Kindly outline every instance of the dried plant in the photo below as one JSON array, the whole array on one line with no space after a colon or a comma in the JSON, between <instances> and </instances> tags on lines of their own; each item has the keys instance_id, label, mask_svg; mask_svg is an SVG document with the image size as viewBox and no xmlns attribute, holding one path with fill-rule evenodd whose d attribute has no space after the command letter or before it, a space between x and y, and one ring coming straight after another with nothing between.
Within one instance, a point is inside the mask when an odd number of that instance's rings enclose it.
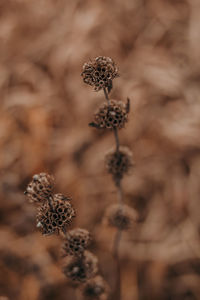
<instances>
[{"instance_id":1,"label":"dried plant","mask_svg":"<svg viewBox=\"0 0 200 300\"><path fill-rule=\"evenodd\" d=\"M84 64L83 67L83 71L81 74L85 83L95 87L96 92L103 89L107 102L100 106L98 110L94 115L94 121L89 124L91 126L100 129L112 130L115 138L115 148L110 150L105 158L105 162L108 173L110 173L117 188L118 196L118 204L115 205L108 208L105 217L109 225L115 227L117 230L113 247L113 254L116 260L118 270L117 275L116 286L114 295L115 299L120 299L120 269L119 254L118 254L122 230L127 230L136 219L136 212L130 207L124 204L124 199L121 181L126 173L127 174L130 169L133 165L132 158L132 154L128 147L121 146L119 141L118 130L124 128L125 124L128 120L128 115L130 108L130 101L128 97L126 105L122 101L110 100L109 95L113 86L112 80L118 76L119 76L118 70L113 60L109 57L104 57L100 56L100 57L95 58L93 62ZM107 81L107 74L109 74L109 78Z\"/></svg>"},{"instance_id":2,"label":"dried plant","mask_svg":"<svg viewBox=\"0 0 200 300\"><path fill-rule=\"evenodd\" d=\"M67 231L67 229L71 224L75 215L75 211L71 203L71 197L68 197L60 193L53 194L54 182L53 176L45 173L41 173L33 176L32 180L28 185L26 191L24 192L30 202L36 204L38 212L36 217L37 223L37 227L40 228L43 235L60 234L64 238L63 247L63 257L65 257L63 265L63 272L70 281L78 283L84 283L96 276L98 269L98 260L96 256L86 249L87 249L91 241L91 234L85 229L77 228ZM107 295L105 287L103 290L104 284L101 279L99 288L94 288L93 296L90 292L90 299L100 299L99 296L103 296L105 300ZM88 296L88 289L85 287L80 289L85 297ZM102 291L99 290L101 286ZM97 278L101 278L99 275Z\"/></svg>"}]
</instances>

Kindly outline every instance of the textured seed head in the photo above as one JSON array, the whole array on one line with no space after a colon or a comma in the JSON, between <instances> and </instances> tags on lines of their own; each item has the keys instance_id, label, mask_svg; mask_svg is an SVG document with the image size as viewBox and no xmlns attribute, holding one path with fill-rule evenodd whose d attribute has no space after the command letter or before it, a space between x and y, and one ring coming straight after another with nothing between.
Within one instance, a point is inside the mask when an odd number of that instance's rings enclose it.
<instances>
[{"instance_id":1,"label":"textured seed head","mask_svg":"<svg viewBox=\"0 0 200 300\"><path fill-rule=\"evenodd\" d=\"M54 233L58 233L59 231L66 232L66 228L70 225L72 221L75 216L75 212L74 209L69 201L67 200L68 198L60 194L56 194L50 201L46 201L41 207L39 207L37 215L37 227L40 227L43 234L45 235L49 235ZM62 200L60 199L63 198Z\"/></svg>"},{"instance_id":2,"label":"textured seed head","mask_svg":"<svg viewBox=\"0 0 200 300\"><path fill-rule=\"evenodd\" d=\"M85 250L89 246L91 239L90 233L87 230L83 229L77 228L67 232L64 243L63 247L64 253L64 255L70 255L81 256Z\"/></svg>"},{"instance_id":3,"label":"textured seed head","mask_svg":"<svg viewBox=\"0 0 200 300\"><path fill-rule=\"evenodd\" d=\"M135 222L137 218L137 214L135 210L129 206L127 205L123 205L123 206L116 204L109 206L105 214L105 220L110 226L115 227L121 230L126 230Z\"/></svg>"},{"instance_id":4,"label":"textured seed head","mask_svg":"<svg viewBox=\"0 0 200 300\"><path fill-rule=\"evenodd\" d=\"M100 129L112 129L116 128L120 129L124 127L126 122L128 121L128 113L129 99L126 105L121 101L111 100L109 104L107 102L100 106L98 110L94 115L94 121L88 125Z\"/></svg>"},{"instance_id":5,"label":"textured seed head","mask_svg":"<svg viewBox=\"0 0 200 300\"><path fill-rule=\"evenodd\" d=\"M91 299L102 300L107 300L108 298L108 287L106 283L101 276L97 276L89 280L84 284L82 288L82 292L85 298L89 300Z\"/></svg>"},{"instance_id":6,"label":"textured seed head","mask_svg":"<svg viewBox=\"0 0 200 300\"><path fill-rule=\"evenodd\" d=\"M128 147L120 146L119 149L119 151L116 151L116 149L112 149L106 154L105 158L105 162L108 173L112 174L114 180L117 181L123 177L125 173L126 174L127 174L133 165L132 154Z\"/></svg>"},{"instance_id":7,"label":"textured seed head","mask_svg":"<svg viewBox=\"0 0 200 300\"><path fill-rule=\"evenodd\" d=\"M32 181L29 183L25 192L28 198L31 203L40 203L44 202L51 196L52 196L54 185L54 180L53 176L49 175L45 173L41 173L33 176Z\"/></svg>"},{"instance_id":8,"label":"textured seed head","mask_svg":"<svg viewBox=\"0 0 200 300\"><path fill-rule=\"evenodd\" d=\"M104 88L108 88L109 92L112 88L112 81L114 78L119 76L118 70L115 63L114 62L110 57L99 56L94 59L94 60L84 64L83 66L83 70L81 74L85 83L91 86L93 86L95 91L98 91Z\"/></svg>"},{"instance_id":9,"label":"textured seed head","mask_svg":"<svg viewBox=\"0 0 200 300\"><path fill-rule=\"evenodd\" d=\"M73 281L80 282L84 282L93 277L97 273L98 269L98 261L96 257L91 252L87 251L85 251L83 256L79 257L73 256L68 256L64 264L63 271L66 277Z\"/></svg>"}]
</instances>

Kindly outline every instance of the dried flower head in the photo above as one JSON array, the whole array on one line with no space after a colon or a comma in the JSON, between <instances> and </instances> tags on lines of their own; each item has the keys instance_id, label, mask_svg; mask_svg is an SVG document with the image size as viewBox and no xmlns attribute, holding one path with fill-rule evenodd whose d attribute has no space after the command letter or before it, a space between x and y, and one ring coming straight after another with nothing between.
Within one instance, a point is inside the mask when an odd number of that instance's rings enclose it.
<instances>
[{"instance_id":1,"label":"dried flower head","mask_svg":"<svg viewBox=\"0 0 200 300\"><path fill-rule=\"evenodd\" d=\"M56 232L57 234L60 230L61 231L65 233L66 231L66 227L69 226L75 216L75 212L71 204L68 200L68 198L60 194L55 194L54 197L45 203L38 209L37 218L37 227L40 227L43 234L46 235L52 234Z\"/></svg>"},{"instance_id":2,"label":"dried flower head","mask_svg":"<svg viewBox=\"0 0 200 300\"><path fill-rule=\"evenodd\" d=\"M110 226L115 227L121 230L126 230L135 222L137 218L137 214L135 210L129 206L128 205L124 205L122 206L118 204L114 204L114 205L109 206L105 214L105 220Z\"/></svg>"},{"instance_id":3,"label":"dried flower head","mask_svg":"<svg viewBox=\"0 0 200 300\"><path fill-rule=\"evenodd\" d=\"M98 262L97 257L92 254L91 252L87 251L85 251L83 256L79 257L73 256L69 256L67 257L63 268L63 272L70 280L78 282L84 282L89 279L93 277L94 277L98 270Z\"/></svg>"},{"instance_id":4,"label":"dried flower head","mask_svg":"<svg viewBox=\"0 0 200 300\"><path fill-rule=\"evenodd\" d=\"M27 196L30 202L40 203L41 202L45 202L52 194L54 186L54 180L53 176L50 175L45 173L41 173L39 174L35 174L32 179L32 180L28 185L26 191L24 192Z\"/></svg>"},{"instance_id":5,"label":"dried flower head","mask_svg":"<svg viewBox=\"0 0 200 300\"><path fill-rule=\"evenodd\" d=\"M127 104L126 104L121 101L111 100L108 105L107 101L102 105L100 107L96 113L94 115L94 121L88 125L100 129L112 129L116 128L120 129L124 127L126 122L128 121L129 103L129 99L127 99Z\"/></svg>"},{"instance_id":6,"label":"dried flower head","mask_svg":"<svg viewBox=\"0 0 200 300\"><path fill-rule=\"evenodd\" d=\"M67 232L64 243L63 248L65 256L66 255L70 255L81 256L86 248L89 246L91 239L90 233L86 230L85 229L75 228L77 229L73 229Z\"/></svg>"},{"instance_id":7,"label":"dried flower head","mask_svg":"<svg viewBox=\"0 0 200 300\"><path fill-rule=\"evenodd\" d=\"M118 152L116 149L112 149L106 154L105 159L106 166L108 173L112 174L113 177L115 181L117 181L121 179L124 175L125 174L127 174L133 165L132 154L128 147L122 146L120 146Z\"/></svg>"},{"instance_id":8,"label":"dried flower head","mask_svg":"<svg viewBox=\"0 0 200 300\"><path fill-rule=\"evenodd\" d=\"M109 290L107 285L103 278L101 276L97 276L89 280L84 284L82 288L82 292L84 297L89 300L90 299L103 300L107 300L108 298L108 290Z\"/></svg>"},{"instance_id":9,"label":"dried flower head","mask_svg":"<svg viewBox=\"0 0 200 300\"><path fill-rule=\"evenodd\" d=\"M110 57L99 56L94 59L94 60L84 64L83 66L83 70L81 74L82 77L84 82L89 85L94 86L94 90L97 91L102 90L100 89L106 88L108 89L108 93L112 88L112 81L114 78L119 76L118 70L115 63L114 62Z\"/></svg>"}]
</instances>

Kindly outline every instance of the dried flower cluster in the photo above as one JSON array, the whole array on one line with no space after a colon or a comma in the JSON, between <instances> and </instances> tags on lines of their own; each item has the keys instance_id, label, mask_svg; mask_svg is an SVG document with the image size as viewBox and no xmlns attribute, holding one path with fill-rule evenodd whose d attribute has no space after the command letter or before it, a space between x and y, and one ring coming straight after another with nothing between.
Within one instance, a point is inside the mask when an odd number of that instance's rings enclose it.
<instances>
[{"instance_id":1,"label":"dried flower cluster","mask_svg":"<svg viewBox=\"0 0 200 300\"><path fill-rule=\"evenodd\" d=\"M93 283L94 290L89 292L88 287L90 286L90 282L95 282L96 275L98 271L98 261L97 257L90 252L91 251L86 250L90 244L91 240L91 235L87 230L79 228L75 228L67 232L65 236L63 247L63 255L66 256L64 264L63 271L67 278L76 283L86 283L80 288L85 298L93 299L107 299L107 288L105 282L101 276L97 276L101 287L101 292L98 288L98 292L95 287ZM104 298L99 297L104 294Z\"/></svg>"},{"instance_id":2,"label":"dried flower cluster","mask_svg":"<svg viewBox=\"0 0 200 300\"><path fill-rule=\"evenodd\" d=\"M122 146L120 146L118 151L115 150L117 149L112 149L106 154L105 159L106 166L108 173L112 175L114 180L115 181L116 181L123 178L124 174L127 174L130 170L133 165L132 154L128 147Z\"/></svg>"},{"instance_id":3,"label":"dried flower cluster","mask_svg":"<svg viewBox=\"0 0 200 300\"><path fill-rule=\"evenodd\" d=\"M106 283L101 276L97 276L89 280L83 285L82 292L85 298L86 299L91 300L89 299L106 300L107 298L108 290L109 290L107 285Z\"/></svg>"},{"instance_id":4,"label":"dried flower cluster","mask_svg":"<svg viewBox=\"0 0 200 300\"><path fill-rule=\"evenodd\" d=\"M94 121L88 125L95 127L99 129L112 129L116 128L120 129L124 127L126 122L128 121L129 104L128 100L126 105L121 101L112 100L107 103L107 102L100 106L98 110L94 115Z\"/></svg>"},{"instance_id":5,"label":"dried flower cluster","mask_svg":"<svg viewBox=\"0 0 200 300\"><path fill-rule=\"evenodd\" d=\"M98 262L97 257L90 252L89 251L85 251L83 255L80 257L73 256L69 256L67 257L63 268L63 272L66 276L67 277L73 281L77 282L85 282L89 279L95 276L98 270Z\"/></svg>"},{"instance_id":6,"label":"dried flower cluster","mask_svg":"<svg viewBox=\"0 0 200 300\"><path fill-rule=\"evenodd\" d=\"M117 188L119 204L110 206L107 210L104 218L107 224L116 228L117 230L116 237L116 241L114 245L115 248L113 254L118 261L117 249L119 245L119 232L128 229L136 219L136 212L130 207L123 204L123 196L121 184L121 181L124 175L127 174L133 165L132 154L130 150L126 147L120 146L118 134L118 130L124 128L128 120L128 115L130 108L130 102L128 98L126 104L120 101L109 99L109 94L112 88L112 80L118 76L118 71L116 66L112 59L108 57L97 57L94 61L84 64L82 73L83 81L87 84L93 86L96 91L103 89L107 102L102 104L94 115L93 121L89 125L95 128L100 129L112 130L114 133L116 145L116 149L111 149L105 157L105 162L108 173L112 175L113 180ZM101 285L97 283L97 279L86 284L85 289L85 293L88 297L96 295L96 299L103 299L103 296L98 298L98 293L103 294ZM119 269L118 267L118 280L115 281L119 283L120 278ZM118 284L116 284L116 292L119 289Z\"/></svg>"},{"instance_id":7,"label":"dried flower cluster","mask_svg":"<svg viewBox=\"0 0 200 300\"><path fill-rule=\"evenodd\" d=\"M42 231L42 233L46 235L49 234L56 232L58 233L60 229L64 234L66 231L67 226L72 222L72 220L75 216L75 212L68 198L60 194L55 194L57 195L54 195L52 200L53 201L44 203L43 205L39 207L37 215L37 227L41 227Z\"/></svg>"},{"instance_id":8,"label":"dried flower cluster","mask_svg":"<svg viewBox=\"0 0 200 300\"><path fill-rule=\"evenodd\" d=\"M28 198L31 203L41 203L47 201L50 196L52 196L53 191L54 187L54 178L51 176L45 173L41 173L33 176L32 181L29 183L25 192Z\"/></svg>"},{"instance_id":9,"label":"dried flower cluster","mask_svg":"<svg viewBox=\"0 0 200 300\"><path fill-rule=\"evenodd\" d=\"M53 194L54 184L54 178L48 174L44 173L40 173L33 176L32 181L29 183L25 192L29 201L38 205L37 222L37 227L39 227L44 235L47 235L55 233L59 233L60 231L64 233L66 232L66 228L70 225L72 221L75 216L75 212L73 207L70 201L72 199L61 194Z\"/></svg>"},{"instance_id":10,"label":"dried flower cluster","mask_svg":"<svg viewBox=\"0 0 200 300\"><path fill-rule=\"evenodd\" d=\"M88 247L91 241L91 236L89 232L87 230L78 228L77 229L73 229L67 232L66 237L65 235L64 247L63 245L64 254L67 255L82 256L84 252Z\"/></svg>"},{"instance_id":11,"label":"dried flower cluster","mask_svg":"<svg viewBox=\"0 0 200 300\"><path fill-rule=\"evenodd\" d=\"M124 204L122 207L118 204L114 204L110 206L109 206L105 214L105 220L111 227L115 227L121 230L126 230L130 228L132 224L136 221L137 215L134 209L133 209L127 205Z\"/></svg>"},{"instance_id":12,"label":"dried flower cluster","mask_svg":"<svg viewBox=\"0 0 200 300\"><path fill-rule=\"evenodd\" d=\"M112 88L112 81L114 78L119 76L118 70L113 60L109 57L100 56L94 59L94 60L84 64L83 66L83 70L81 74L85 83L94 87L95 91L98 91L104 88L108 88L109 92Z\"/></svg>"}]
</instances>

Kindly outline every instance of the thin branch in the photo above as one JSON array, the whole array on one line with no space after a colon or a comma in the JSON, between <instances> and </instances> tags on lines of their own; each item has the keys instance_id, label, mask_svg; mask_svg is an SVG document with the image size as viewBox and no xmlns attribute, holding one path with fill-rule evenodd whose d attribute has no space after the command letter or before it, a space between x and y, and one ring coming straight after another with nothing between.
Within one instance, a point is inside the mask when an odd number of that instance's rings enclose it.
<instances>
[{"instance_id":1,"label":"thin branch","mask_svg":"<svg viewBox=\"0 0 200 300\"><path fill-rule=\"evenodd\" d=\"M107 90L105 89L107 88L103 88L105 97L108 103L109 106L110 104L110 102Z\"/></svg>"},{"instance_id":2,"label":"thin branch","mask_svg":"<svg viewBox=\"0 0 200 300\"><path fill-rule=\"evenodd\" d=\"M116 262L116 275L117 273L116 282L116 286L114 295L114 299L116 300L120 300L121 298L121 272L120 267L119 252L119 248L121 239L122 231L119 229L118 229L115 236L113 246L113 256Z\"/></svg>"},{"instance_id":3,"label":"thin branch","mask_svg":"<svg viewBox=\"0 0 200 300\"><path fill-rule=\"evenodd\" d=\"M117 268L116 273L116 285L115 289L114 298L116 300L120 300L121 298L121 272L120 267L119 252L119 248L122 234L122 230L120 229L119 228L116 232L115 239L114 237L113 251L112 251L114 259L115 259ZM115 184L117 188L118 198L118 202L122 211L123 208L123 193L121 185L121 178L120 178L115 181ZM113 128L116 146L116 151L119 152L119 148L120 146L118 132L117 128ZM108 102L108 105L110 105L110 102L107 90L104 87L104 93L105 97Z\"/></svg>"},{"instance_id":4,"label":"thin branch","mask_svg":"<svg viewBox=\"0 0 200 300\"><path fill-rule=\"evenodd\" d=\"M119 152L119 145L120 147L118 132L117 128L114 128L114 133L116 144L116 151Z\"/></svg>"}]
</instances>

